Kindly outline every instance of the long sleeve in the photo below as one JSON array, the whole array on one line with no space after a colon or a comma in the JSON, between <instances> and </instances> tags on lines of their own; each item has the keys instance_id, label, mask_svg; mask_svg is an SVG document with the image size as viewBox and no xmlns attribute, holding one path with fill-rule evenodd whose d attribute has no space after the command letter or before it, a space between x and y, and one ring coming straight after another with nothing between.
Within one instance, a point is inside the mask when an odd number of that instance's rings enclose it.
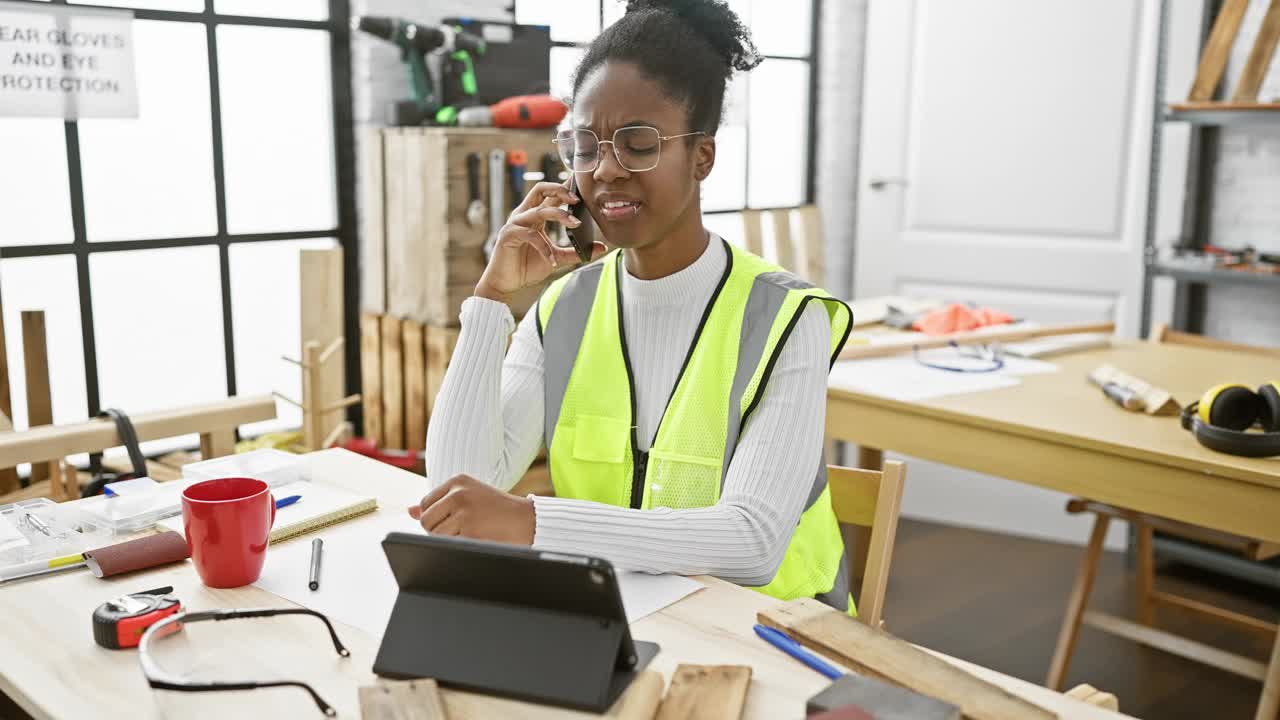
<instances>
[{"instance_id":1,"label":"long sleeve","mask_svg":"<svg viewBox=\"0 0 1280 720\"><path fill-rule=\"evenodd\" d=\"M537 335L534 312L528 313L511 339L510 351L506 347L514 322L509 308L502 303L473 297L462 303L460 335L430 418L426 455L427 475L432 488L456 475L465 474L505 490L510 489L528 469L542 444L543 408L543 350Z\"/></svg>"},{"instance_id":2,"label":"long sleeve","mask_svg":"<svg viewBox=\"0 0 1280 720\"><path fill-rule=\"evenodd\" d=\"M782 560L814 480L821 456L830 347L830 325L825 309L816 302L807 308L784 346L761 401L746 426L729 468L719 503L708 508L635 510L576 500L536 497L536 549L599 555L624 568L657 573L710 574L744 585L763 585L771 580Z\"/></svg>"}]
</instances>

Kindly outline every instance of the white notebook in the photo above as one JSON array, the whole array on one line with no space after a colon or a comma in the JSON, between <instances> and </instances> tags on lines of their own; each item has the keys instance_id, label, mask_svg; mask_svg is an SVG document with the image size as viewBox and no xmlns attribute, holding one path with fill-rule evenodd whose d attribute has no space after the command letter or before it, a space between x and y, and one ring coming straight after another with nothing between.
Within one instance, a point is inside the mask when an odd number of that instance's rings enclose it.
<instances>
[{"instance_id":1,"label":"white notebook","mask_svg":"<svg viewBox=\"0 0 1280 720\"><path fill-rule=\"evenodd\" d=\"M274 544L372 512L378 508L376 498L360 495L334 487L306 481L285 484L271 489L276 501L295 495L302 496L297 502L277 510L275 521L270 536L270 542ZM179 533L184 534L182 515L163 520L160 524Z\"/></svg>"}]
</instances>

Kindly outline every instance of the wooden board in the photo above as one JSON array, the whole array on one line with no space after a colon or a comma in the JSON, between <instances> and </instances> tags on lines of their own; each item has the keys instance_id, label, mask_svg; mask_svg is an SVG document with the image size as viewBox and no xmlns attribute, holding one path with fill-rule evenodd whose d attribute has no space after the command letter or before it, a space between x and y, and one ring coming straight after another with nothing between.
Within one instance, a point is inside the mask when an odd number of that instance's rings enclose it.
<instances>
[{"instance_id":1,"label":"wooden board","mask_svg":"<svg viewBox=\"0 0 1280 720\"><path fill-rule=\"evenodd\" d=\"M763 245L761 211L748 209L742 212L743 228L743 246L747 251L763 258Z\"/></svg>"},{"instance_id":2,"label":"wooden board","mask_svg":"<svg viewBox=\"0 0 1280 720\"><path fill-rule=\"evenodd\" d=\"M426 329L422 324L406 319L402 324L402 338L405 400L404 404L405 448L412 450L421 450L425 448L428 409L426 400L427 380L425 361L426 340L425 335Z\"/></svg>"},{"instance_id":3,"label":"wooden board","mask_svg":"<svg viewBox=\"0 0 1280 720\"><path fill-rule=\"evenodd\" d=\"M739 665L695 665L681 664L675 669L670 687L658 711L657 720L739 720L742 716L750 683L752 667Z\"/></svg>"},{"instance_id":4,"label":"wooden board","mask_svg":"<svg viewBox=\"0 0 1280 720\"><path fill-rule=\"evenodd\" d=\"M440 327L429 327L426 338L427 346L427 375L426 398L428 418L434 408L436 398L442 386L448 365L456 345L458 337L458 331L452 328Z\"/></svg>"},{"instance_id":5,"label":"wooden board","mask_svg":"<svg viewBox=\"0 0 1280 720\"><path fill-rule=\"evenodd\" d=\"M394 316L386 315L381 317L383 416L383 447L391 449L404 449L404 402L402 352L402 321Z\"/></svg>"},{"instance_id":6,"label":"wooden board","mask_svg":"<svg viewBox=\"0 0 1280 720\"><path fill-rule=\"evenodd\" d=\"M382 128L370 127L361 132L361 154L358 177L361 190L362 205L360 216L361 280L361 312L384 314L387 306L386 267L386 237L385 233L386 201L384 177L384 136Z\"/></svg>"},{"instance_id":7,"label":"wooden board","mask_svg":"<svg viewBox=\"0 0 1280 720\"><path fill-rule=\"evenodd\" d=\"M1194 102L1208 101L1212 98L1225 70L1231 49L1248 6L1249 0L1226 0L1217 17L1203 51L1195 80L1189 94L1188 99Z\"/></svg>"},{"instance_id":8,"label":"wooden board","mask_svg":"<svg viewBox=\"0 0 1280 720\"><path fill-rule=\"evenodd\" d=\"M449 720L436 681L432 679L416 679L406 681L380 680L375 685L359 687L359 700L362 720Z\"/></svg>"},{"instance_id":9,"label":"wooden board","mask_svg":"<svg viewBox=\"0 0 1280 720\"><path fill-rule=\"evenodd\" d=\"M801 235L797 244L800 254L798 270L804 279L818 286L825 285L825 272L824 239L822 235L821 216L818 208L812 204L798 208Z\"/></svg>"},{"instance_id":10,"label":"wooden board","mask_svg":"<svg viewBox=\"0 0 1280 720\"><path fill-rule=\"evenodd\" d=\"M796 264L796 255L792 240L790 221L790 211L786 209L776 209L770 212L773 227L775 254L775 262L783 268L794 273L799 270Z\"/></svg>"},{"instance_id":11,"label":"wooden board","mask_svg":"<svg viewBox=\"0 0 1280 720\"><path fill-rule=\"evenodd\" d=\"M918 648L883 631L869 627L814 599L804 598L768 608L758 613L759 622L786 632L802 644L856 671L876 677L961 707L964 717L973 720L1015 720L1056 718L1055 714L958 668Z\"/></svg>"},{"instance_id":12,"label":"wooden board","mask_svg":"<svg viewBox=\"0 0 1280 720\"><path fill-rule=\"evenodd\" d=\"M1176 111L1224 110L1233 111L1247 111L1264 113L1269 112L1280 112L1280 102L1262 103L1209 102L1170 103L1170 109Z\"/></svg>"},{"instance_id":13,"label":"wooden board","mask_svg":"<svg viewBox=\"0 0 1280 720\"><path fill-rule=\"evenodd\" d=\"M52 424L53 420L46 334L45 316L43 311L22 311L21 316L27 401L28 424L29 428ZM32 483L49 478L48 465L32 464L30 479Z\"/></svg>"},{"instance_id":14,"label":"wooden board","mask_svg":"<svg viewBox=\"0 0 1280 720\"><path fill-rule=\"evenodd\" d=\"M300 250L301 341L300 348L313 340L323 352L333 341L344 336L344 321L343 249L339 248ZM319 392L319 407L331 407L346 397L345 378L345 354L340 350L331 354L320 367L318 378ZM329 435L346 418L345 408L320 414L318 421L318 442Z\"/></svg>"},{"instance_id":15,"label":"wooden board","mask_svg":"<svg viewBox=\"0 0 1280 720\"><path fill-rule=\"evenodd\" d=\"M1271 65L1277 46L1280 42L1280 0L1272 0L1263 21L1232 99L1236 103L1256 102L1258 93Z\"/></svg>"},{"instance_id":16,"label":"wooden board","mask_svg":"<svg viewBox=\"0 0 1280 720\"><path fill-rule=\"evenodd\" d=\"M381 447L384 441L383 418L381 325L380 316L371 314L362 314L360 322L361 336L361 364L363 416L363 436Z\"/></svg>"},{"instance_id":17,"label":"wooden board","mask_svg":"<svg viewBox=\"0 0 1280 720\"><path fill-rule=\"evenodd\" d=\"M7 335L5 335L3 310L0 306L0 411L7 420L11 420L13 416L12 412L11 393L9 381L9 371L7 353ZM20 482L15 468L0 468L0 495L20 488ZM11 422L8 429L12 429Z\"/></svg>"}]
</instances>

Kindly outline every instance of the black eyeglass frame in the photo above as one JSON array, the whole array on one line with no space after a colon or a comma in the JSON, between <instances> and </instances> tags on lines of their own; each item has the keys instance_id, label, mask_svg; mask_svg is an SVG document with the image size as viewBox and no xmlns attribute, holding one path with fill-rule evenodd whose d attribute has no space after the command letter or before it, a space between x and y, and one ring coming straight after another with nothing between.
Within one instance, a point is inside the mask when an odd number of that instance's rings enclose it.
<instances>
[{"instance_id":1,"label":"black eyeglass frame","mask_svg":"<svg viewBox=\"0 0 1280 720\"><path fill-rule=\"evenodd\" d=\"M300 681L240 682L190 682L164 670L150 655L150 645L153 638L166 636L178 630L170 626L209 620L220 621L244 618L254 618L287 615L309 615L318 618L326 625L337 653L342 657L350 657L350 652L341 642L330 620L322 614L305 608L247 608L245 609L178 612L151 625L141 637L138 647L138 655L141 668L151 688L183 692L227 691L291 686L300 688L306 691L324 715L336 718L337 712L308 684Z\"/></svg>"}]
</instances>

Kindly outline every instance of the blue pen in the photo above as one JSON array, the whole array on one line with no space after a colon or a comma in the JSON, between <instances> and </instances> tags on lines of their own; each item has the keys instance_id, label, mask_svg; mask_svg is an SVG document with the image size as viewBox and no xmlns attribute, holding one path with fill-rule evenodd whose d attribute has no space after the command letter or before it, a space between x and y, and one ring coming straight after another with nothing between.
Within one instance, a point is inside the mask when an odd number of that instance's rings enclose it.
<instances>
[{"instance_id":1,"label":"blue pen","mask_svg":"<svg viewBox=\"0 0 1280 720\"><path fill-rule=\"evenodd\" d=\"M116 497L119 495L108 485L103 485L103 494L107 497Z\"/></svg>"},{"instance_id":2,"label":"blue pen","mask_svg":"<svg viewBox=\"0 0 1280 720\"><path fill-rule=\"evenodd\" d=\"M754 628L757 635L768 642L799 661L828 678L834 680L844 676L844 673L814 654L804 648L796 641L780 631L757 623Z\"/></svg>"},{"instance_id":3,"label":"blue pen","mask_svg":"<svg viewBox=\"0 0 1280 720\"><path fill-rule=\"evenodd\" d=\"M275 506L277 510L293 504L301 499L302 495L293 495L277 500Z\"/></svg>"}]
</instances>

